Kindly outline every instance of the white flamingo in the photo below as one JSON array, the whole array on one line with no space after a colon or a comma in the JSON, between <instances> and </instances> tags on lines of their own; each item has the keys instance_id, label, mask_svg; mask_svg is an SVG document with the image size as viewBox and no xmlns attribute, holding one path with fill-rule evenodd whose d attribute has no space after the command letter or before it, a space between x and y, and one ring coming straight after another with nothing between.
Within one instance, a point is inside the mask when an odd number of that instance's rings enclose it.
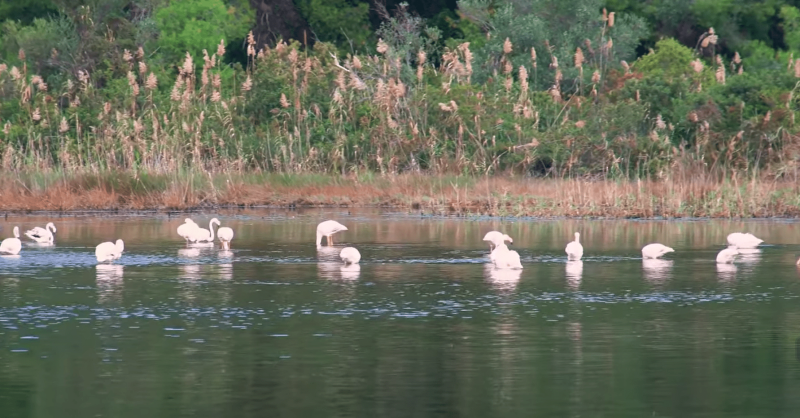
<instances>
[{"instance_id":1,"label":"white flamingo","mask_svg":"<svg viewBox=\"0 0 800 418\"><path fill-rule=\"evenodd\" d=\"M212 218L209 222L209 228L207 229L198 227L193 230L191 234L190 241L198 243L213 243L215 237L215 233L213 227L214 223L218 226L220 225L220 221L216 218Z\"/></svg>"},{"instance_id":2,"label":"white flamingo","mask_svg":"<svg viewBox=\"0 0 800 418\"><path fill-rule=\"evenodd\" d=\"M189 218L185 218L185 223L178 226L177 231L178 235L185 239L188 243L191 237L194 230L198 228L198 226L193 220Z\"/></svg>"},{"instance_id":3,"label":"white flamingo","mask_svg":"<svg viewBox=\"0 0 800 418\"><path fill-rule=\"evenodd\" d=\"M359 252L356 248L352 247L346 247L341 250L340 254L340 258L341 258L345 265L358 264L361 258L361 256Z\"/></svg>"},{"instance_id":4,"label":"white flamingo","mask_svg":"<svg viewBox=\"0 0 800 418\"><path fill-rule=\"evenodd\" d=\"M230 250L231 242L234 236L234 232L231 228L227 227L218 227L216 232L217 236L221 243L224 251Z\"/></svg>"},{"instance_id":5,"label":"white flamingo","mask_svg":"<svg viewBox=\"0 0 800 418\"><path fill-rule=\"evenodd\" d=\"M644 259L656 259L666 254L674 251L674 249L666 246L659 243L654 243L646 245L642 249L642 255Z\"/></svg>"},{"instance_id":6,"label":"white flamingo","mask_svg":"<svg viewBox=\"0 0 800 418\"><path fill-rule=\"evenodd\" d=\"M501 269L522 269L522 267L519 254L515 251L509 250L506 244L498 242L492 254L494 255L493 262L496 268Z\"/></svg>"},{"instance_id":7,"label":"white flamingo","mask_svg":"<svg viewBox=\"0 0 800 418\"><path fill-rule=\"evenodd\" d=\"M758 238L750 233L742 233L736 232L728 235L727 238L728 245L735 246L740 249L753 249L765 241Z\"/></svg>"},{"instance_id":8,"label":"white flamingo","mask_svg":"<svg viewBox=\"0 0 800 418\"><path fill-rule=\"evenodd\" d=\"M54 239L53 233L57 232L56 231L56 227L52 222L48 222L44 228L39 227L35 227L32 229L25 232L26 236L40 244L53 243Z\"/></svg>"},{"instance_id":9,"label":"white flamingo","mask_svg":"<svg viewBox=\"0 0 800 418\"><path fill-rule=\"evenodd\" d=\"M583 248L580 242L580 235L579 231L574 233L575 240L568 243L565 249L565 251L568 257L568 260L572 261L576 261L581 259L583 254Z\"/></svg>"},{"instance_id":10,"label":"white flamingo","mask_svg":"<svg viewBox=\"0 0 800 418\"><path fill-rule=\"evenodd\" d=\"M509 236L498 231L490 231L484 236L483 241L488 241L490 245L490 261L494 262L494 249L497 247L498 243L504 244L506 240L510 243L513 243L513 239Z\"/></svg>"},{"instance_id":11,"label":"white flamingo","mask_svg":"<svg viewBox=\"0 0 800 418\"><path fill-rule=\"evenodd\" d=\"M326 237L326 241L327 246L333 245L333 241L332 237L335 233L348 230L348 228L341 224L333 220L329 220L322 222L317 226L316 233L316 243L317 247L321 247L321 241L323 236Z\"/></svg>"},{"instance_id":12,"label":"white flamingo","mask_svg":"<svg viewBox=\"0 0 800 418\"><path fill-rule=\"evenodd\" d=\"M735 260L735 259L740 253L736 246L731 245L727 248L720 251L715 259L718 264L732 264Z\"/></svg>"},{"instance_id":13,"label":"white flamingo","mask_svg":"<svg viewBox=\"0 0 800 418\"><path fill-rule=\"evenodd\" d=\"M19 226L14 226L13 231L14 237L5 239L0 243L0 254L16 255L20 253L21 247L21 242L19 232Z\"/></svg>"},{"instance_id":14,"label":"white flamingo","mask_svg":"<svg viewBox=\"0 0 800 418\"><path fill-rule=\"evenodd\" d=\"M95 253L98 262L103 262L112 261L120 258L124 249L124 244L121 239L117 239L115 243L109 242L104 242L98 245L97 245Z\"/></svg>"},{"instance_id":15,"label":"white flamingo","mask_svg":"<svg viewBox=\"0 0 800 418\"><path fill-rule=\"evenodd\" d=\"M490 251L493 250L494 244L495 241L503 242L504 240L513 243L511 237L498 231L490 231L483 237L483 241L488 241L490 244Z\"/></svg>"}]
</instances>

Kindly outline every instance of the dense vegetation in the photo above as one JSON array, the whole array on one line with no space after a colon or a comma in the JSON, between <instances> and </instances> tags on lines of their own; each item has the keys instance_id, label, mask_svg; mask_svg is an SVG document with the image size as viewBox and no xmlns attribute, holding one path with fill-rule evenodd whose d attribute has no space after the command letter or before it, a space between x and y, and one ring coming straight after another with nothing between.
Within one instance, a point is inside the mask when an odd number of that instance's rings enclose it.
<instances>
[{"instance_id":1,"label":"dense vegetation","mask_svg":"<svg viewBox=\"0 0 800 418\"><path fill-rule=\"evenodd\" d=\"M0 168L10 171L81 171L130 170L134 172L169 173L198 168L219 172L416 172L480 174L504 172L544 176L603 176L663 179L700 173L728 177L734 174L796 179L800 160L800 131L795 124L800 68L800 11L793 2L783 0L730 2L714 0L671 1L585 0L490 0L432 1L390 4L352 0L294 0L293 6L310 29L302 38L272 41L262 33L259 7L271 2L264 0L9 0L0 6L0 152Z\"/></svg>"}]
</instances>

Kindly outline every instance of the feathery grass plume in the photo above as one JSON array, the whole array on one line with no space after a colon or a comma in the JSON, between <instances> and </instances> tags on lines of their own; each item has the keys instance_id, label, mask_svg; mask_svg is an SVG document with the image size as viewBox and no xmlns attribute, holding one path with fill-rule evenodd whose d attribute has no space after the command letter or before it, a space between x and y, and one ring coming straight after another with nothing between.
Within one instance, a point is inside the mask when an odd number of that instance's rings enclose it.
<instances>
[{"instance_id":1,"label":"feathery grass plume","mask_svg":"<svg viewBox=\"0 0 800 418\"><path fill-rule=\"evenodd\" d=\"M549 68L552 69L557 69L559 66L557 57L555 55L551 55L551 63L549 64Z\"/></svg>"},{"instance_id":2,"label":"feathery grass plume","mask_svg":"<svg viewBox=\"0 0 800 418\"><path fill-rule=\"evenodd\" d=\"M187 77L190 77L194 75L194 68L195 68L193 59L190 54L191 53L187 52L185 57L184 62L181 68L182 73Z\"/></svg>"},{"instance_id":3,"label":"feathery grass plume","mask_svg":"<svg viewBox=\"0 0 800 418\"><path fill-rule=\"evenodd\" d=\"M220 74L213 74L211 78L211 83L212 87L216 89L220 89L221 85L221 78Z\"/></svg>"},{"instance_id":4,"label":"feathery grass plume","mask_svg":"<svg viewBox=\"0 0 800 418\"><path fill-rule=\"evenodd\" d=\"M718 65L715 74L717 82L724 85L726 81L726 74L725 70L724 65Z\"/></svg>"},{"instance_id":5,"label":"feathery grass plume","mask_svg":"<svg viewBox=\"0 0 800 418\"><path fill-rule=\"evenodd\" d=\"M222 57L224 56L226 51L225 46L224 39L221 39L219 45L218 43L216 54L218 57Z\"/></svg>"},{"instance_id":6,"label":"feathery grass plume","mask_svg":"<svg viewBox=\"0 0 800 418\"><path fill-rule=\"evenodd\" d=\"M138 60L142 60L144 57L144 51L142 46L139 46L136 53L136 57Z\"/></svg>"},{"instance_id":7,"label":"feathery grass plume","mask_svg":"<svg viewBox=\"0 0 800 418\"><path fill-rule=\"evenodd\" d=\"M612 49L613 49L613 39L611 38L610 37L606 43L606 53L610 54Z\"/></svg>"},{"instance_id":8,"label":"feathery grass plume","mask_svg":"<svg viewBox=\"0 0 800 418\"><path fill-rule=\"evenodd\" d=\"M5 73L3 72L7 71L7 65L8 64L0 63L0 74Z\"/></svg>"},{"instance_id":9,"label":"feathery grass plume","mask_svg":"<svg viewBox=\"0 0 800 418\"><path fill-rule=\"evenodd\" d=\"M638 102L640 101L640 91L637 89L635 92L635 101Z\"/></svg>"},{"instance_id":10,"label":"feathery grass plume","mask_svg":"<svg viewBox=\"0 0 800 418\"><path fill-rule=\"evenodd\" d=\"M11 70L9 72L10 75L14 81L19 81L22 77L22 76L19 70L16 66L12 66Z\"/></svg>"},{"instance_id":11,"label":"feathery grass plume","mask_svg":"<svg viewBox=\"0 0 800 418\"><path fill-rule=\"evenodd\" d=\"M530 52L532 66L534 69L537 68L537 56L536 51L534 47L531 47Z\"/></svg>"},{"instance_id":12,"label":"feathery grass plume","mask_svg":"<svg viewBox=\"0 0 800 418\"><path fill-rule=\"evenodd\" d=\"M800 58L794 61L794 74L796 78L800 78Z\"/></svg>"},{"instance_id":13,"label":"feathery grass plume","mask_svg":"<svg viewBox=\"0 0 800 418\"><path fill-rule=\"evenodd\" d=\"M596 84L600 82L600 74L599 70L594 70L594 71L591 78L591 82L594 84Z\"/></svg>"},{"instance_id":14,"label":"feathery grass plume","mask_svg":"<svg viewBox=\"0 0 800 418\"><path fill-rule=\"evenodd\" d=\"M358 55L354 56L352 61L353 65L353 68L360 71L362 68L362 63L358 56L356 56Z\"/></svg>"},{"instance_id":15,"label":"feathery grass plume","mask_svg":"<svg viewBox=\"0 0 800 418\"><path fill-rule=\"evenodd\" d=\"M139 62L138 63L138 67L140 75L144 77L144 76L147 72L147 66L145 62L141 61Z\"/></svg>"},{"instance_id":16,"label":"feathery grass plume","mask_svg":"<svg viewBox=\"0 0 800 418\"><path fill-rule=\"evenodd\" d=\"M584 62L584 55L582 49L578 46L574 55L574 63L576 68L582 68L582 66Z\"/></svg>"},{"instance_id":17,"label":"feathery grass plume","mask_svg":"<svg viewBox=\"0 0 800 418\"><path fill-rule=\"evenodd\" d=\"M247 41L248 45L254 46L256 43L252 30L248 33L247 37Z\"/></svg>"},{"instance_id":18,"label":"feathery grass plume","mask_svg":"<svg viewBox=\"0 0 800 418\"><path fill-rule=\"evenodd\" d=\"M608 27L610 28L614 26L615 16L615 12L610 12L608 15Z\"/></svg>"},{"instance_id":19,"label":"feathery grass plume","mask_svg":"<svg viewBox=\"0 0 800 418\"><path fill-rule=\"evenodd\" d=\"M123 60L127 62L131 62L133 60L133 56L132 55L128 49L124 49L123 54Z\"/></svg>"},{"instance_id":20,"label":"feathery grass plume","mask_svg":"<svg viewBox=\"0 0 800 418\"><path fill-rule=\"evenodd\" d=\"M346 91L347 87L347 85L344 71L340 70L339 72L338 70L336 77L334 81L336 85L340 90L345 91Z\"/></svg>"},{"instance_id":21,"label":"feathery grass plume","mask_svg":"<svg viewBox=\"0 0 800 418\"><path fill-rule=\"evenodd\" d=\"M24 49L20 48L18 52L18 58L19 60L24 62L26 58L26 55Z\"/></svg>"},{"instance_id":22,"label":"feathery grass plume","mask_svg":"<svg viewBox=\"0 0 800 418\"><path fill-rule=\"evenodd\" d=\"M380 38L379 38L376 49L378 53L383 54L385 54L388 50L389 49L387 44Z\"/></svg>"},{"instance_id":23,"label":"feathery grass plume","mask_svg":"<svg viewBox=\"0 0 800 418\"><path fill-rule=\"evenodd\" d=\"M513 46L510 40L511 39L507 37L504 42L503 45L503 53L506 55L510 54L512 52L513 48Z\"/></svg>"},{"instance_id":24,"label":"feathery grass plume","mask_svg":"<svg viewBox=\"0 0 800 418\"><path fill-rule=\"evenodd\" d=\"M250 91L253 84L250 75L248 75L242 85L241 89L245 92Z\"/></svg>"},{"instance_id":25,"label":"feathery grass plume","mask_svg":"<svg viewBox=\"0 0 800 418\"><path fill-rule=\"evenodd\" d=\"M59 127L59 132L63 134L69 131L69 126L65 117L62 116L62 118Z\"/></svg>"},{"instance_id":26,"label":"feathery grass plume","mask_svg":"<svg viewBox=\"0 0 800 418\"><path fill-rule=\"evenodd\" d=\"M214 90L211 95L211 101L217 103L215 102L219 102L221 98L221 95L219 91L218 90Z\"/></svg>"},{"instance_id":27,"label":"feathery grass plume","mask_svg":"<svg viewBox=\"0 0 800 418\"><path fill-rule=\"evenodd\" d=\"M281 107L286 108L287 108L291 105L290 104L285 94L283 93L281 93L280 99L280 103Z\"/></svg>"},{"instance_id":28,"label":"feathery grass plume","mask_svg":"<svg viewBox=\"0 0 800 418\"><path fill-rule=\"evenodd\" d=\"M586 123L584 120L580 120L576 122L574 124L576 128L581 129L585 127Z\"/></svg>"},{"instance_id":29,"label":"feathery grass plume","mask_svg":"<svg viewBox=\"0 0 800 418\"><path fill-rule=\"evenodd\" d=\"M690 122L695 123L699 122L699 118L696 112L694 111L690 111L687 116L687 118Z\"/></svg>"},{"instance_id":30,"label":"feathery grass plume","mask_svg":"<svg viewBox=\"0 0 800 418\"><path fill-rule=\"evenodd\" d=\"M692 68L695 73L700 73L703 71L704 67L702 61L698 58L690 62L690 64Z\"/></svg>"},{"instance_id":31,"label":"feathery grass plume","mask_svg":"<svg viewBox=\"0 0 800 418\"><path fill-rule=\"evenodd\" d=\"M519 76L521 89L524 93L528 91L528 73L525 67L520 65L519 70Z\"/></svg>"},{"instance_id":32,"label":"feathery grass plume","mask_svg":"<svg viewBox=\"0 0 800 418\"><path fill-rule=\"evenodd\" d=\"M504 82L504 86L507 93L510 92L511 89L513 85L513 81L511 77L509 76L507 76Z\"/></svg>"},{"instance_id":33,"label":"feathery grass plume","mask_svg":"<svg viewBox=\"0 0 800 418\"><path fill-rule=\"evenodd\" d=\"M439 102L438 105L441 111L449 113L454 111L453 110L448 104L447 104Z\"/></svg>"},{"instance_id":34,"label":"feathery grass plume","mask_svg":"<svg viewBox=\"0 0 800 418\"><path fill-rule=\"evenodd\" d=\"M39 107L37 107L33 112L32 116L32 120L34 121L38 121L41 120L41 115Z\"/></svg>"},{"instance_id":35,"label":"feathery grass plume","mask_svg":"<svg viewBox=\"0 0 800 418\"><path fill-rule=\"evenodd\" d=\"M548 88L548 93L551 97L556 103L560 103L562 100L560 89L558 85L559 84L554 84L549 90Z\"/></svg>"},{"instance_id":36,"label":"feathery grass plume","mask_svg":"<svg viewBox=\"0 0 800 418\"><path fill-rule=\"evenodd\" d=\"M738 52L739 51L736 51L733 59L733 63L738 64L736 65L741 64L742 61L740 56Z\"/></svg>"},{"instance_id":37,"label":"feathery grass plume","mask_svg":"<svg viewBox=\"0 0 800 418\"><path fill-rule=\"evenodd\" d=\"M628 63L624 60L623 59L620 63L624 70L625 75L626 74L630 74L630 67Z\"/></svg>"},{"instance_id":38,"label":"feathery grass plume","mask_svg":"<svg viewBox=\"0 0 800 418\"><path fill-rule=\"evenodd\" d=\"M656 120L656 128L660 130L662 130L666 129L666 125L663 119L661 114L658 114Z\"/></svg>"},{"instance_id":39,"label":"feathery grass plume","mask_svg":"<svg viewBox=\"0 0 800 418\"><path fill-rule=\"evenodd\" d=\"M602 16L601 18L603 22L607 22L608 20L608 13L606 8L603 8L602 11Z\"/></svg>"}]
</instances>

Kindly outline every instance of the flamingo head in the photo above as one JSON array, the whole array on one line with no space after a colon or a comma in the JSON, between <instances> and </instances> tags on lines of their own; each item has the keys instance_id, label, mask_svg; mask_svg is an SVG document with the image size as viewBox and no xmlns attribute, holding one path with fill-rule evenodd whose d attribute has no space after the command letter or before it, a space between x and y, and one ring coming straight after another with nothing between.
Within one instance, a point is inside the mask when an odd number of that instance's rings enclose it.
<instances>
[{"instance_id":1,"label":"flamingo head","mask_svg":"<svg viewBox=\"0 0 800 418\"><path fill-rule=\"evenodd\" d=\"M117 239L115 243L116 249L121 253L124 249L124 245L123 240L119 239Z\"/></svg>"},{"instance_id":2,"label":"flamingo head","mask_svg":"<svg viewBox=\"0 0 800 418\"><path fill-rule=\"evenodd\" d=\"M575 242L580 242L580 234L579 232L575 232L574 234L575 240Z\"/></svg>"},{"instance_id":3,"label":"flamingo head","mask_svg":"<svg viewBox=\"0 0 800 418\"><path fill-rule=\"evenodd\" d=\"M57 232L57 230L53 222L48 222L46 226L46 229L52 229L52 232Z\"/></svg>"},{"instance_id":4,"label":"flamingo head","mask_svg":"<svg viewBox=\"0 0 800 418\"><path fill-rule=\"evenodd\" d=\"M15 238L19 238L19 227L17 226L15 226L13 230L13 235L14 233Z\"/></svg>"},{"instance_id":5,"label":"flamingo head","mask_svg":"<svg viewBox=\"0 0 800 418\"><path fill-rule=\"evenodd\" d=\"M513 240L509 235L505 234L503 236L503 241L508 241L509 243L513 243Z\"/></svg>"}]
</instances>

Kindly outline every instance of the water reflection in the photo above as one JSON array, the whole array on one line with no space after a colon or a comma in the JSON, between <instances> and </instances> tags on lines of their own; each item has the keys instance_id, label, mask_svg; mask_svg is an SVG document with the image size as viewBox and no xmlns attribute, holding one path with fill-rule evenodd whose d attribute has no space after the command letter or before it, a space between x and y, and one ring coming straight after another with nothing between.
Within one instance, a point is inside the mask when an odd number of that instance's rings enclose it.
<instances>
[{"instance_id":1,"label":"water reflection","mask_svg":"<svg viewBox=\"0 0 800 418\"><path fill-rule=\"evenodd\" d=\"M758 262L761 258L762 250L760 249L739 249L739 254L738 261L747 264L753 264Z\"/></svg>"},{"instance_id":2,"label":"water reflection","mask_svg":"<svg viewBox=\"0 0 800 418\"><path fill-rule=\"evenodd\" d=\"M197 248L183 248L178 250L178 255L185 258L195 258L200 256L200 250Z\"/></svg>"},{"instance_id":3,"label":"water reflection","mask_svg":"<svg viewBox=\"0 0 800 418\"><path fill-rule=\"evenodd\" d=\"M345 280L355 280L359 278L360 274L361 268L359 264L346 265L348 266L342 265L340 269L341 278Z\"/></svg>"},{"instance_id":4,"label":"water reflection","mask_svg":"<svg viewBox=\"0 0 800 418\"><path fill-rule=\"evenodd\" d=\"M716 263L716 267L719 279L725 281L731 281L735 279L738 269L735 264Z\"/></svg>"},{"instance_id":5,"label":"water reflection","mask_svg":"<svg viewBox=\"0 0 800 418\"><path fill-rule=\"evenodd\" d=\"M201 278L200 274L201 266L196 264L186 264L181 266L182 276L180 277L184 279L197 280Z\"/></svg>"},{"instance_id":6,"label":"water reflection","mask_svg":"<svg viewBox=\"0 0 800 418\"><path fill-rule=\"evenodd\" d=\"M568 288L574 291L579 289L582 279L583 265L583 261L579 260L575 261L567 261L565 267L565 271L567 280L567 284Z\"/></svg>"},{"instance_id":7,"label":"water reflection","mask_svg":"<svg viewBox=\"0 0 800 418\"><path fill-rule=\"evenodd\" d=\"M657 259L642 259L642 268L645 279L648 281L656 283L662 283L669 279L673 265L673 260Z\"/></svg>"},{"instance_id":8,"label":"water reflection","mask_svg":"<svg viewBox=\"0 0 800 418\"><path fill-rule=\"evenodd\" d=\"M354 280L359 278L361 269L361 265L357 264L345 265L340 262L322 262L317 263L318 269L318 276L323 279L334 280Z\"/></svg>"},{"instance_id":9,"label":"water reflection","mask_svg":"<svg viewBox=\"0 0 800 418\"><path fill-rule=\"evenodd\" d=\"M218 274L220 279L225 280L231 280L233 277L233 265L229 263L225 263L227 264L220 264L219 266L219 270Z\"/></svg>"},{"instance_id":10,"label":"water reflection","mask_svg":"<svg viewBox=\"0 0 800 418\"><path fill-rule=\"evenodd\" d=\"M229 258L233 257L233 252L229 250L221 250L218 255L219 255L220 258Z\"/></svg>"},{"instance_id":11,"label":"water reflection","mask_svg":"<svg viewBox=\"0 0 800 418\"><path fill-rule=\"evenodd\" d=\"M500 289L509 290L515 289L521 277L522 271L521 269L498 269L492 264L488 263L484 265L484 276L490 283Z\"/></svg>"},{"instance_id":12,"label":"water reflection","mask_svg":"<svg viewBox=\"0 0 800 418\"><path fill-rule=\"evenodd\" d=\"M341 261L339 254L342 249L334 246L328 247L330 246L323 246L321 247L317 247L317 256L320 261L324 261L339 262Z\"/></svg>"},{"instance_id":13,"label":"water reflection","mask_svg":"<svg viewBox=\"0 0 800 418\"><path fill-rule=\"evenodd\" d=\"M102 304L113 302L119 302L121 299L121 295L123 287L123 266L111 264L97 264L96 269L97 301Z\"/></svg>"}]
</instances>

